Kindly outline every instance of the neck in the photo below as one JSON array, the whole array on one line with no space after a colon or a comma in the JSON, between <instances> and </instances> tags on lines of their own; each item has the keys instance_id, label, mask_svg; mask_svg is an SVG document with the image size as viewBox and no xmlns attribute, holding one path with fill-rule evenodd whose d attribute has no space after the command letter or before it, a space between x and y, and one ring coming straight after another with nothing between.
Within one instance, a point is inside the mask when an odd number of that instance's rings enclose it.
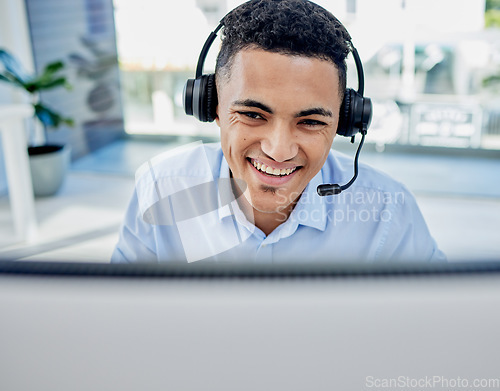
<instances>
[{"instance_id":1,"label":"neck","mask_svg":"<svg viewBox=\"0 0 500 391\"><path fill-rule=\"evenodd\" d=\"M281 224L285 222L289 217L292 211L295 206L296 202L292 203L281 210L272 212L263 211L256 209L250 204L245 196L240 192L235 192L239 207L243 212L248 220L254 223L254 225L263 231L266 236L268 235Z\"/></svg>"},{"instance_id":2,"label":"neck","mask_svg":"<svg viewBox=\"0 0 500 391\"><path fill-rule=\"evenodd\" d=\"M271 232L288 219L296 203L300 197L299 197L292 203L286 206L284 209L272 212L265 212L254 208L248 201L246 197L242 192L242 190L236 181L232 179L231 184L232 190L240 208L248 220L254 223L254 225L263 231L267 237ZM232 173L231 174L231 178L233 178Z\"/></svg>"},{"instance_id":3,"label":"neck","mask_svg":"<svg viewBox=\"0 0 500 391\"><path fill-rule=\"evenodd\" d=\"M253 214L255 222L255 226L262 230L267 237L275 229L281 224L285 222L288 218L290 214L293 209L293 205L286 208L289 209L278 212L262 212L257 210L253 207Z\"/></svg>"}]
</instances>

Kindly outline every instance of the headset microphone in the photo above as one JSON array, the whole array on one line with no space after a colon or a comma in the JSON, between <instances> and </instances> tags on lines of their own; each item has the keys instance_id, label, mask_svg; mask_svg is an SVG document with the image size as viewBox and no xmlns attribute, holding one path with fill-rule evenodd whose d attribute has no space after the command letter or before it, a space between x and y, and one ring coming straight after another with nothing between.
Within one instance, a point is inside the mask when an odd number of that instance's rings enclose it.
<instances>
[{"instance_id":1,"label":"headset microphone","mask_svg":"<svg viewBox=\"0 0 500 391\"><path fill-rule=\"evenodd\" d=\"M352 185L356 179L358 174L358 160L361 149L363 145L366 133L366 130L361 132L362 136L361 140L356 153L354 163L354 174L352 178L348 183L344 185L334 184L322 184L317 187L317 191L318 195L323 196L334 195L338 194ZM354 141L354 135L351 140Z\"/></svg>"},{"instance_id":2,"label":"headset microphone","mask_svg":"<svg viewBox=\"0 0 500 391\"><path fill-rule=\"evenodd\" d=\"M361 133L362 137L355 156L354 165L354 176L346 185L332 184L322 184L317 187L317 192L320 196L324 196L337 194L351 186L358 176L358 159L372 116L372 104L370 98L364 97L364 76L361 61L357 51L351 44L352 52L356 67L358 78L358 91L348 88L346 89L340 110L337 134L346 137L350 137L353 143L357 133ZM212 122L216 117L216 108L218 101L214 74L203 75L203 66L210 47L215 39L219 30L223 27L223 19L207 39L200 54L197 65L195 79L189 79L185 85L183 95L183 104L186 115L191 115L203 122Z\"/></svg>"}]
</instances>

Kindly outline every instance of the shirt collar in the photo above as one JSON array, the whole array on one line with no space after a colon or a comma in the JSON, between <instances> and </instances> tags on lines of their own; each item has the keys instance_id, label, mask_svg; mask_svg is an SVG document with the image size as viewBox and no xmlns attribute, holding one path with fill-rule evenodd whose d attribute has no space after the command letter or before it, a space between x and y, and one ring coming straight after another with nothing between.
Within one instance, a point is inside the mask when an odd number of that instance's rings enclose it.
<instances>
[{"instance_id":1,"label":"shirt collar","mask_svg":"<svg viewBox=\"0 0 500 391\"><path fill-rule=\"evenodd\" d=\"M222 197L221 196L220 191L224 191L228 192L229 190L228 186L224 186L224 190L218 185L219 190L218 197L219 206L218 211L220 220L233 214L231 209L227 203L224 205L222 201ZM219 177L221 179L224 181L229 181L230 177L230 172L228 164L223 154L220 168ZM235 199L234 195L231 190L231 194L225 194L224 197L228 197L233 200Z\"/></svg>"},{"instance_id":2,"label":"shirt collar","mask_svg":"<svg viewBox=\"0 0 500 391\"><path fill-rule=\"evenodd\" d=\"M323 183L323 170L320 170L311 180L305 189L290 216L289 220L294 221L301 225L308 226L319 230L324 231L326 227L326 206L323 198L318 195L316 190L319 185Z\"/></svg>"},{"instance_id":3,"label":"shirt collar","mask_svg":"<svg viewBox=\"0 0 500 391\"><path fill-rule=\"evenodd\" d=\"M318 195L316 190L317 186L323 183L323 170L320 170L312 179L306 187L297 204L291 214L288 220L302 225L311 227L319 230L324 231L326 227L326 208L323 199ZM222 159L219 178L226 180L230 178L230 172L228 164L224 156L222 156ZM220 194L219 195L219 216L220 220L233 214L228 205L222 205ZM234 194L230 195L234 200ZM235 206L237 203L233 203Z\"/></svg>"}]
</instances>

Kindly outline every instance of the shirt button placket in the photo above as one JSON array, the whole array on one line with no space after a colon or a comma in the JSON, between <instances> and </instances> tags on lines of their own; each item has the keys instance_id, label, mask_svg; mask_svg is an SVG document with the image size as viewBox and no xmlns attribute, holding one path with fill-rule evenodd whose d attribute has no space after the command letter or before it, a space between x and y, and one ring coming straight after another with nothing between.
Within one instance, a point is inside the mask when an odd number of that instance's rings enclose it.
<instances>
[{"instance_id":1,"label":"shirt button placket","mask_svg":"<svg viewBox=\"0 0 500 391\"><path fill-rule=\"evenodd\" d=\"M272 261L272 245L268 244L264 241L259 247L257 253L257 261L262 262L262 261L266 262Z\"/></svg>"}]
</instances>

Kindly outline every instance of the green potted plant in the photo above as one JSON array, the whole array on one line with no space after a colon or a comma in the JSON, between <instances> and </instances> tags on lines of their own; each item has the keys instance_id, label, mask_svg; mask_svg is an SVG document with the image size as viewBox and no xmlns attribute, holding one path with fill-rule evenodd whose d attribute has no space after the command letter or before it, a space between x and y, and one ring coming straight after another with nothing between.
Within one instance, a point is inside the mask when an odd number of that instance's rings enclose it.
<instances>
[{"instance_id":1,"label":"green potted plant","mask_svg":"<svg viewBox=\"0 0 500 391\"><path fill-rule=\"evenodd\" d=\"M47 144L47 130L56 128L63 124L73 126L73 120L60 114L40 101L39 92L60 87L72 89L65 77L59 72L64 68L64 64L60 61L53 62L47 65L39 75L31 75L26 72L18 60L6 50L0 49L0 73L0 80L22 89L29 94L34 108L34 121L32 131L37 127L37 121L43 125L44 137L43 143L35 144L33 134L29 139L27 148L30 161L30 165L35 196L47 196L55 194L59 189L63 182L69 161L70 155L70 147L63 145Z\"/></svg>"}]
</instances>

